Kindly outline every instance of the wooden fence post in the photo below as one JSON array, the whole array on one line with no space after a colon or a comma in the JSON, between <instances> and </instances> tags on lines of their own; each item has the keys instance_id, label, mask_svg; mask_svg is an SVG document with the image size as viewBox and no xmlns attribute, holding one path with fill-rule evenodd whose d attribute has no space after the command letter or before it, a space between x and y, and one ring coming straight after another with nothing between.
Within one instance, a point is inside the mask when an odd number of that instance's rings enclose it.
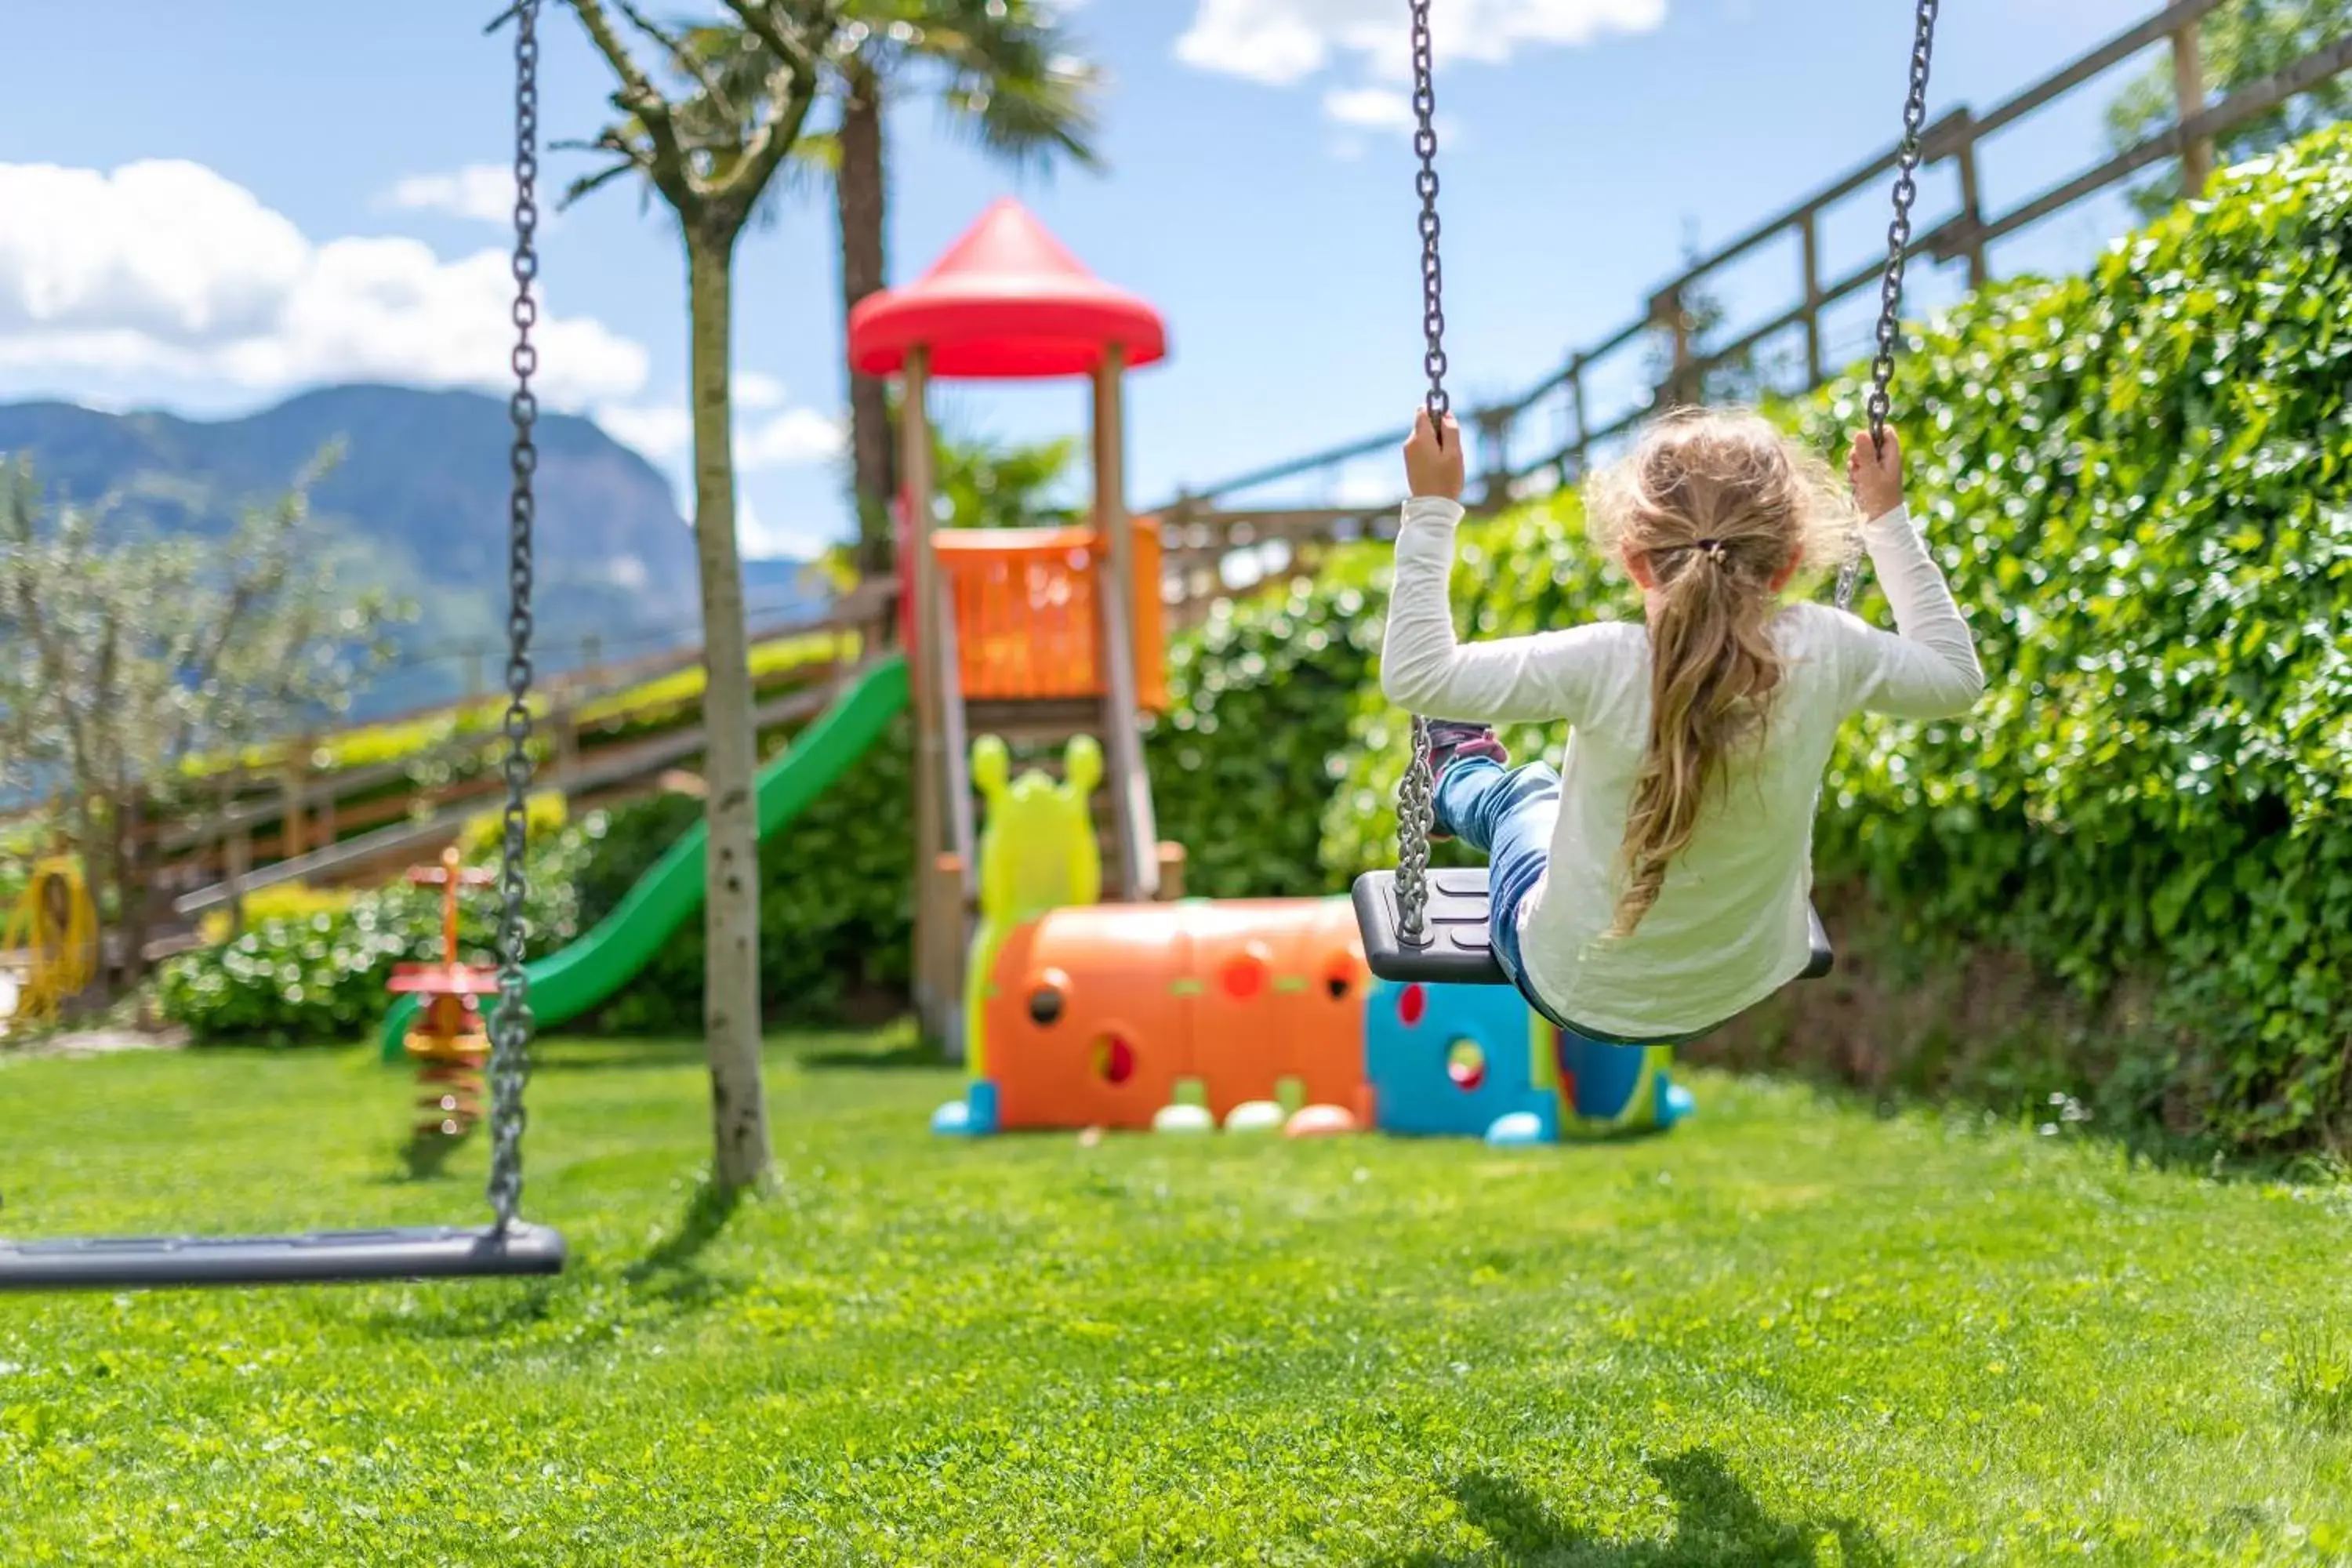
<instances>
[{"instance_id":1,"label":"wooden fence post","mask_svg":"<svg viewBox=\"0 0 2352 1568\"><path fill-rule=\"evenodd\" d=\"M307 760L313 747L306 737L291 745L280 773L281 805L280 856L289 859L303 854L308 846L305 807L305 788L308 770Z\"/></svg>"},{"instance_id":2,"label":"wooden fence post","mask_svg":"<svg viewBox=\"0 0 2352 1568\"><path fill-rule=\"evenodd\" d=\"M1953 141L1950 154L1957 163L1961 202L1960 222L1965 227L1965 252L1970 289L1981 289L1990 280L1986 245L1983 237L1983 212L1975 118L1968 109L1955 110L1948 123Z\"/></svg>"},{"instance_id":3,"label":"wooden fence post","mask_svg":"<svg viewBox=\"0 0 2352 1568\"><path fill-rule=\"evenodd\" d=\"M1690 329L1690 316L1683 294L1682 286L1678 285L1662 297L1663 311L1672 336L1673 352L1671 374L1666 386L1665 405L1669 407L1695 401L1687 388L1694 351Z\"/></svg>"},{"instance_id":4,"label":"wooden fence post","mask_svg":"<svg viewBox=\"0 0 2352 1568\"><path fill-rule=\"evenodd\" d=\"M1584 379L1585 355L1580 352L1572 354L1568 370L1568 386L1574 435L1572 446L1576 465L1576 477L1580 479L1589 468L1589 425ZM1563 482L1568 482L1568 476L1562 475Z\"/></svg>"},{"instance_id":5,"label":"wooden fence post","mask_svg":"<svg viewBox=\"0 0 2352 1568\"><path fill-rule=\"evenodd\" d=\"M2183 124L2199 115L2206 108L2207 91L2199 21L2189 21L2173 34L2171 43L2178 118ZM2181 152L2180 169L2184 197L2193 199L2201 195L2210 181L2216 155L2212 141L2201 139L2186 143Z\"/></svg>"},{"instance_id":6,"label":"wooden fence post","mask_svg":"<svg viewBox=\"0 0 2352 1568\"><path fill-rule=\"evenodd\" d=\"M1825 383L1827 378L1822 317L1822 301L1820 260L1819 208L1808 208L1803 214L1800 229L1802 282L1806 310L1805 318L1808 385L1814 388Z\"/></svg>"},{"instance_id":7,"label":"wooden fence post","mask_svg":"<svg viewBox=\"0 0 2352 1568\"><path fill-rule=\"evenodd\" d=\"M1481 489L1478 510L1483 512L1497 511L1509 500L1508 436L1513 412L1504 406L1479 411L1473 416L1480 433Z\"/></svg>"},{"instance_id":8,"label":"wooden fence post","mask_svg":"<svg viewBox=\"0 0 2352 1568\"><path fill-rule=\"evenodd\" d=\"M244 882L251 869L251 840L249 826L241 822L229 826L226 850L226 874L232 939L243 935L246 928Z\"/></svg>"}]
</instances>

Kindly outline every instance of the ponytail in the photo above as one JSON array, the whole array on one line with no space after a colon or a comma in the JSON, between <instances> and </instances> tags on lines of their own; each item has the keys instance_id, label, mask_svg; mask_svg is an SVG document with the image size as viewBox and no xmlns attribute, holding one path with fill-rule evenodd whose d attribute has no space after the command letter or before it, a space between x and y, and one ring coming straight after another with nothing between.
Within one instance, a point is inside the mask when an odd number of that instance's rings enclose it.
<instances>
[{"instance_id":1,"label":"ponytail","mask_svg":"<svg viewBox=\"0 0 2352 1568\"><path fill-rule=\"evenodd\" d=\"M1727 754L1759 729L1765 698L1780 684L1782 665L1767 624L1771 596L1742 564L1754 552L1709 538L1652 558L1660 570L1660 594L1649 617L1652 649L1651 719L1645 751L1633 793L1622 851L1625 881L1611 935L1630 936L1656 901L1670 864L1688 847L1703 805L1724 778Z\"/></svg>"}]
</instances>

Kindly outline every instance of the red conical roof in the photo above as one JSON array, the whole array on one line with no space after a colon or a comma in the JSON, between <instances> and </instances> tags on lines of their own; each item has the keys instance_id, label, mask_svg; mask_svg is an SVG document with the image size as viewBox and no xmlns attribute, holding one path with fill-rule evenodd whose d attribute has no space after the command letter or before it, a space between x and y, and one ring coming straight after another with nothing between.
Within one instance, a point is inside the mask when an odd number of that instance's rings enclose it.
<instances>
[{"instance_id":1,"label":"red conical roof","mask_svg":"<svg viewBox=\"0 0 2352 1568\"><path fill-rule=\"evenodd\" d=\"M950 378L1026 379L1091 374L1102 362L1108 346L1124 345L1129 367L1149 364L1166 355L1165 326L1148 303L1096 278L1017 202L1000 199L916 283L867 297L850 314L848 337L851 364L863 374L886 375L901 370L910 347L929 347L932 375Z\"/></svg>"}]
</instances>

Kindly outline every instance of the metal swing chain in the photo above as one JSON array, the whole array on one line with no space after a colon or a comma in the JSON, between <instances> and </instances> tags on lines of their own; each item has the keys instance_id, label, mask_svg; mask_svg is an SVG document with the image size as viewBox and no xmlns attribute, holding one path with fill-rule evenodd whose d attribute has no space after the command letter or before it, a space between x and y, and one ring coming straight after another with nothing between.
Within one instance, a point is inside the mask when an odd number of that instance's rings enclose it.
<instances>
[{"instance_id":1,"label":"metal swing chain","mask_svg":"<svg viewBox=\"0 0 2352 1568\"><path fill-rule=\"evenodd\" d=\"M1891 408L1890 384L1895 363L1901 297L1912 233L1911 210L1917 193L1916 174L1922 158L1933 41L1941 0L1919 0L1894 196L1894 217L1890 226L1888 260L1882 283L1881 310L1876 327L1876 353L1873 367L1873 386L1866 404L1874 450L1883 454ZM1849 609L1858 588L1864 556L1858 536L1850 548L1837 577L1834 602L1839 609Z\"/></svg>"},{"instance_id":2,"label":"metal swing chain","mask_svg":"<svg viewBox=\"0 0 2352 1568\"><path fill-rule=\"evenodd\" d=\"M1433 60L1429 16L1431 0L1410 0L1415 131L1414 146L1421 163L1416 184L1421 201L1419 226L1423 243L1422 263L1425 344L1424 368L1429 381L1427 405L1433 425L1442 434L1451 401L1444 384L1447 363L1443 342L1444 322L1434 115ZM1410 943L1420 945L1426 937L1427 874L1433 815L1433 785L1428 720L1417 714L1410 718L1411 756L1398 792L1399 859L1396 884L1402 937Z\"/></svg>"},{"instance_id":3,"label":"metal swing chain","mask_svg":"<svg viewBox=\"0 0 2352 1568\"><path fill-rule=\"evenodd\" d=\"M533 548L536 398L530 384L538 362L530 333L538 319L534 286L539 266L535 247L538 110L536 23L540 0L520 0L509 15L516 25L516 126L513 276L517 290L511 313L517 339L509 359L516 384L509 404L513 433L510 460L509 655L506 674L510 700L503 722L509 750L502 764L506 787L501 877L502 901L498 936L499 998L491 1021L492 1149L488 1194L500 1232L514 1223L519 1212L522 1180L520 1146L525 1119L523 1098L532 1027L524 961L528 794L532 776L530 691L533 674L529 650L532 627Z\"/></svg>"}]
</instances>

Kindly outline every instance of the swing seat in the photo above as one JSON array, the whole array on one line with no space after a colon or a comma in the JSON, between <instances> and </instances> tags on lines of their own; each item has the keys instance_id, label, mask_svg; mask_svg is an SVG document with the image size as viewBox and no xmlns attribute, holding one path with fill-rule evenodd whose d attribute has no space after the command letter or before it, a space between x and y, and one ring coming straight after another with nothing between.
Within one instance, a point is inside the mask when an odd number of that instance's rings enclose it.
<instances>
[{"instance_id":1,"label":"swing seat","mask_svg":"<svg viewBox=\"0 0 2352 1568\"><path fill-rule=\"evenodd\" d=\"M1396 983L1509 985L1490 940L1490 897L1486 867L1455 869L1429 869L1424 942L1415 944L1405 942L1393 869L1365 872L1353 885L1352 897L1368 966L1376 977ZM1834 967L1834 952L1817 910L1809 910L1811 957L1800 978L1813 979L1828 975Z\"/></svg>"},{"instance_id":2,"label":"swing seat","mask_svg":"<svg viewBox=\"0 0 2352 1568\"><path fill-rule=\"evenodd\" d=\"M0 1242L0 1291L352 1283L558 1274L566 1263L565 1239L554 1229L518 1222L506 1228L430 1226L239 1237L163 1237Z\"/></svg>"}]
</instances>

